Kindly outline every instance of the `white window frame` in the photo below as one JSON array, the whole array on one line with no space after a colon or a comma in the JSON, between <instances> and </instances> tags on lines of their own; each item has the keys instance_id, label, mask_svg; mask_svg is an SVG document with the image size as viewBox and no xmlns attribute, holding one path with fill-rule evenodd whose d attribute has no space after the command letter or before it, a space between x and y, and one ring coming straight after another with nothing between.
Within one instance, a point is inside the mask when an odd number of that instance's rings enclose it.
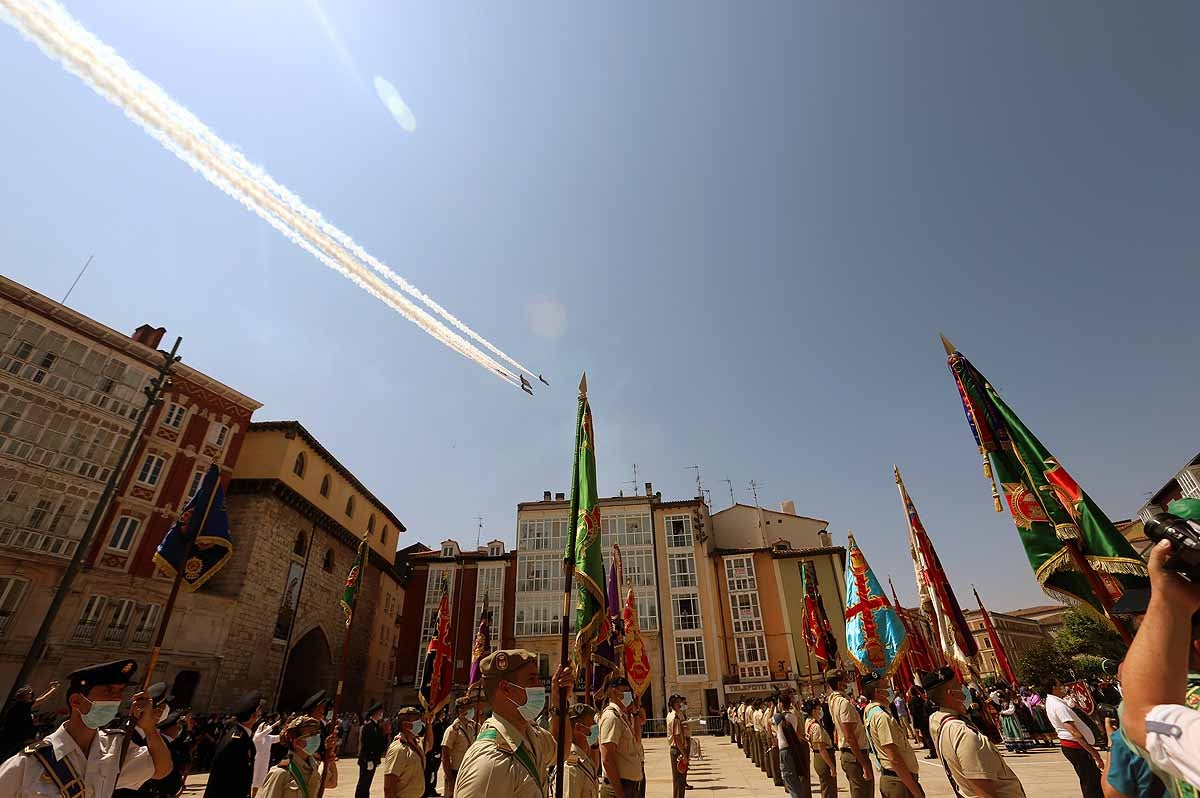
<instances>
[{"instance_id":1,"label":"white window frame","mask_svg":"<svg viewBox=\"0 0 1200 798\"><path fill-rule=\"evenodd\" d=\"M28 580L11 575L0 576L0 639L3 638L9 625L19 609L28 585Z\"/></svg>"},{"instance_id":2,"label":"white window frame","mask_svg":"<svg viewBox=\"0 0 1200 798\"><path fill-rule=\"evenodd\" d=\"M112 610L109 623L102 639L102 643L114 645L124 645L129 632L135 606L135 602L131 599L116 599L112 605Z\"/></svg>"},{"instance_id":3,"label":"white window frame","mask_svg":"<svg viewBox=\"0 0 1200 798\"><path fill-rule=\"evenodd\" d=\"M128 553L130 551L133 543L136 539L141 525L141 519L127 514L122 514L114 525L107 546L108 550Z\"/></svg>"},{"instance_id":4,"label":"white window frame","mask_svg":"<svg viewBox=\"0 0 1200 798\"><path fill-rule=\"evenodd\" d=\"M677 676L681 678L694 677L704 677L706 673L706 664L704 640L702 635L675 638L676 654L676 666Z\"/></svg>"},{"instance_id":5,"label":"white window frame","mask_svg":"<svg viewBox=\"0 0 1200 798\"><path fill-rule=\"evenodd\" d=\"M730 594L730 608L734 634L757 632L763 631L761 611L757 593L753 592L745 592L741 593Z\"/></svg>"},{"instance_id":6,"label":"white window frame","mask_svg":"<svg viewBox=\"0 0 1200 798\"><path fill-rule=\"evenodd\" d=\"M163 425L179 431L187 414L187 407L179 403L173 402L168 405L166 413L164 414Z\"/></svg>"},{"instance_id":7,"label":"white window frame","mask_svg":"<svg viewBox=\"0 0 1200 798\"><path fill-rule=\"evenodd\" d=\"M741 556L737 557L730 557L725 559L725 574L729 593L751 590L757 590L757 580L752 556ZM741 575L737 572L741 570Z\"/></svg>"},{"instance_id":8,"label":"white window frame","mask_svg":"<svg viewBox=\"0 0 1200 798\"><path fill-rule=\"evenodd\" d=\"M150 487L156 487L162 477L162 474L167 462L164 456L154 453L148 453L144 459L136 479L137 483Z\"/></svg>"},{"instance_id":9,"label":"white window frame","mask_svg":"<svg viewBox=\"0 0 1200 798\"><path fill-rule=\"evenodd\" d=\"M190 501L197 493L202 483L207 470L206 468L195 469L188 488L185 501Z\"/></svg>"},{"instance_id":10,"label":"white window frame","mask_svg":"<svg viewBox=\"0 0 1200 798\"><path fill-rule=\"evenodd\" d=\"M134 645L148 645L162 617L163 606L156 603L150 603L143 607L141 618L135 629L131 640Z\"/></svg>"},{"instance_id":11,"label":"white window frame","mask_svg":"<svg viewBox=\"0 0 1200 798\"><path fill-rule=\"evenodd\" d=\"M672 515L664 517L664 525L667 544L667 548L691 548L693 544L691 517L687 515ZM676 525L680 526L681 530L676 530Z\"/></svg>"},{"instance_id":12,"label":"white window frame","mask_svg":"<svg viewBox=\"0 0 1200 798\"><path fill-rule=\"evenodd\" d=\"M689 588L696 587L698 583L695 558L693 553L689 551L682 553L668 553L668 562L669 583L671 588Z\"/></svg>"},{"instance_id":13,"label":"white window frame","mask_svg":"<svg viewBox=\"0 0 1200 798\"><path fill-rule=\"evenodd\" d=\"M219 422L212 422L209 432L208 441L213 445L219 449L224 447L228 439L230 429L226 424Z\"/></svg>"},{"instance_id":14,"label":"white window frame","mask_svg":"<svg viewBox=\"0 0 1200 798\"><path fill-rule=\"evenodd\" d=\"M698 591L693 590L671 594L672 610L672 628L676 631L695 631L703 629L702 613ZM683 613L681 605L683 601L692 602L694 607L694 613Z\"/></svg>"},{"instance_id":15,"label":"white window frame","mask_svg":"<svg viewBox=\"0 0 1200 798\"><path fill-rule=\"evenodd\" d=\"M107 597L99 594L92 594L87 600L76 625L71 640L79 642L83 641L94 642L102 618L107 605Z\"/></svg>"}]
</instances>

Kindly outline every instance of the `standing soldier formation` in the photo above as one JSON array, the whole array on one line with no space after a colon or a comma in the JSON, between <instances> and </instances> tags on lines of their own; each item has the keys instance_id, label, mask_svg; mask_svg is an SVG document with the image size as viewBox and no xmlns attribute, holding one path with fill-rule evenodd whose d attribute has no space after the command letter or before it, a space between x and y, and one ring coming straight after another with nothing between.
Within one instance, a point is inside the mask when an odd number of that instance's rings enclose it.
<instances>
[{"instance_id":1,"label":"standing soldier formation","mask_svg":"<svg viewBox=\"0 0 1200 798\"><path fill-rule=\"evenodd\" d=\"M864 711L864 719L869 741L879 761L879 793L882 798L923 798L924 793L919 784L918 762L903 727L886 708L888 704L888 683L882 672L871 672L861 680L864 693L870 700Z\"/></svg>"},{"instance_id":2,"label":"standing soldier formation","mask_svg":"<svg viewBox=\"0 0 1200 798\"><path fill-rule=\"evenodd\" d=\"M597 744L599 737L595 709L585 704L577 704L571 706L568 715L572 735L571 748L565 760L564 791L565 798L599 798L599 784L597 764L592 752L592 746Z\"/></svg>"},{"instance_id":3,"label":"standing soldier formation","mask_svg":"<svg viewBox=\"0 0 1200 798\"><path fill-rule=\"evenodd\" d=\"M847 678L845 673L839 669L831 669L825 673L825 681L830 690L827 700L829 711L833 719L839 741L839 757L841 768L847 779L851 798L872 798L874 776L869 757L869 745L864 723L853 703L845 693Z\"/></svg>"},{"instance_id":4,"label":"standing soldier formation","mask_svg":"<svg viewBox=\"0 0 1200 798\"><path fill-rule=\"evenodd\" d=\"M949 667L922 675L922 685L932 702L940 708L930 716L929 727L935 749L941 758L947 774L963 798L1025 798L1025 793L1019 780L990 739L968 719L961 683Z\"/></svg>"},{"instance_id":5,"label":"standing soldier formation","mask_svg":"<svg viewBox=\"0 0 1200 798\"><path fill-rule=\"evenodd\" d=\"M426 758L423 743L424 723L421 710L413 705L402 709L396 714L399 725L398 732L388 748L383 762L384 798L421 798L426 792L425 768Z\"/></svg>"},{"instance_id":6,"label":"standing soldier formation","mask_svg":"<svg viewBox=\"0 0 1200 798\"><path fill-rule=\"evenodd\" d=\"M474 717L475 710L470 696L462 696L455 701L456 718L447 728L440 742L441 748L441 766L443 770L445 798L453 798L457 774L467 750L475 740L478 730Z\"/></svg>"},{"instance_id":7,"label":"standing soldier formation","mask_svg":"<svg viewBox=\"0 0 1200 798\"><path fill-rule=\"evenodd\" d=\"M609 679L608 692L609 703L602 710L599 717L599 736L602 771L600 794L603 798L642 798L644 794L644 750L641 740L641 729L644 716L640 708L634 708L634 698L628 682L624 677L617 676Z\"/></svg>"}]
</instances>

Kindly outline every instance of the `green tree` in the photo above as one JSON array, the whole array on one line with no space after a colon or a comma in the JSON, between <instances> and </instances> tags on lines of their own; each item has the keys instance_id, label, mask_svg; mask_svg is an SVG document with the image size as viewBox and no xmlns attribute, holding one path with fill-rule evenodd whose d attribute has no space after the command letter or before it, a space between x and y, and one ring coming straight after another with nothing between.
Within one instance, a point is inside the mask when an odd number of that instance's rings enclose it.
<instances>
[{"instance_id":1,"label":"green tree","mask_svg":"<svg viewBox=\"0 0 1200 798\"><path fill-rule=\"evenodd\" d=\"M1115 630L1107 621L1093 614L1072 607L1064 613L1062 626L1055 638L1055 645L1062 653L1069 657L1082 654L1119 660L1124 658L1127 647Z\"/></svg>"},{"instance_id":2,"label":"green tree","mask_svg":"<svg viewBox=\"0 0 1200 798\"><path fill-rule=\"evenodd\" d=\"M1073 671L1078 678L1097 678L1103 675L1102 666L1104 658L1088 654L1077 654L1071 658Z\"/></svg>"},{"instance_id":3,"label":"green tree","mask_svg":"<svg viewBox=\"0 0 1200 798\"><path fill-rule=\"evenodd\" d=\"M1060 650L1052 640L1039 640L1018 655L1016 665L1018 677L1023 683L1039 686L1048 677L1062 678L1068 674L1072 665L1071 659Z\"/></svg>"}]
</instances>

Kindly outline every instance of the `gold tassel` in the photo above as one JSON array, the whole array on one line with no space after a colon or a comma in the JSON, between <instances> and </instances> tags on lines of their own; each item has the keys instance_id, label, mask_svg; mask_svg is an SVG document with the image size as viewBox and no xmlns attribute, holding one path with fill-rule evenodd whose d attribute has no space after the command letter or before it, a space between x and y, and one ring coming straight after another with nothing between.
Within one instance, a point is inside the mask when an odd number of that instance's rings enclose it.
<instances>
[{"instance_id":1,"label":"gold tassel","mask_svg":"<svg viewBox=\"0 0 1200 798\"><path fill-rule=\"evenodd\" d=\"M1056 536L1060 541L1077 540L1081 539L1081 533L1078 527L1074 523L1055 524L1055 530Z\"/></svg>"},{"instance_id":2,"label":"gold tassel","mask_svg":"<svg viewBox=\"0 0 1200 798\"><path fill-rule=\"evenodd\" d=\"M981 447L980 451L982 456L983 468L985 478L990 482L995 512L999 513L1003 511L999 493L997 487L986 451Z\"/></svg>"}]
</instances>

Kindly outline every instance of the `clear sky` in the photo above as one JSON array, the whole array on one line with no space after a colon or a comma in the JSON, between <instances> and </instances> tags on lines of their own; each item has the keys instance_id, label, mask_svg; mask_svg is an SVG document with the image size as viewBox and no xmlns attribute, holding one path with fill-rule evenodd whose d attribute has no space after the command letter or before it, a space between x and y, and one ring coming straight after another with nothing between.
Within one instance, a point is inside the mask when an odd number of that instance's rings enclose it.
<instances>
[{"instance_id":1,"label":"clear sky","mask_svg":"<svg viewBox=\"0 0 1200 798\"><path fill-rule=\"evenodd\" d=\"M2 273L60 299L88 254L96 259L69 304L122 331L150 321L184 337L185 360L264 403L257 419L299 419L408 524L410 541L473 543L479 514L485 537L514 541L516 502L568 489L576 381L586 368L596 422L601 493L629 490L633 465L669 499L693 496L696 463L718 510L757 479L764 506L794 498L800 513L827 519L839 542L851 528L881 579L891 573L904 600L915 594L892 465L897 463L965 606L973 581L994 610L1042 602L1007 513L997 515L936 334L944 330L1114 519L1129 516L1197 450L1200 209L1199 7L1185 2L821 3L764 2L458 3L78 0L67 5L91 29L214 129L415 284L554 384L531 399L450 351L307 255L208 184L14 32L0 25ZM376 74L396 86L416 120L412 133L399 126L374 92Z\"/></svg>"}]
</instances>

